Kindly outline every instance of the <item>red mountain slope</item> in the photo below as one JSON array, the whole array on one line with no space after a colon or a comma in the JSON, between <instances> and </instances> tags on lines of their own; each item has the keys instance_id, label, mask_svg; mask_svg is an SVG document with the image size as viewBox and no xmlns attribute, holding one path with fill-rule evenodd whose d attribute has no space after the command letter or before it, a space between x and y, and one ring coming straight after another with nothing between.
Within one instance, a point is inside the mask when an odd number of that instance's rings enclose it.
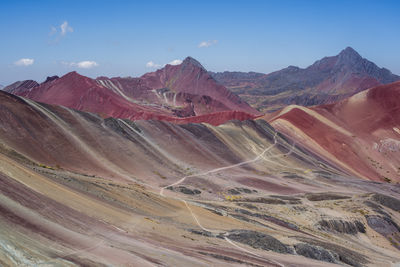
<instances>
[{"instance_id":1,"label":"red mountain slope","mask_svg":"<svg viewBox=\"0 0 400 267\"><path fill-rule=\"evenodd\" d=\"M168 65L164 68L156 72L147 74L140 78L112 78L100 77L96 79L92 79L73 72L67 74L60 78L53 76L40 85L35 82L19 82L7 87L6 91L21 96L40 102L64 106L70 108L100 114L104 117L111 117L126 118L132 120L148 119L172 121L177 123L184 122L207 122L212 124L219 123L234 119L250 119L256 117L259 113L215 81L199 63L192 58L188 58L181 64L176 66ZM193 117L193 119L181 119L186 117Z\"/></svg>"},{"instance_id":2,"label":"red mountain slope","mask_svg":"<svg viewBox=\"0 0 400 267\"><path fill-rule=\"evenodd\" d=\"M222 85L216 82L208 72L203 68L201 64L191 57L187 57L180 65L167 65L163 68L152 73L148 73L142 76L141 78L145 84L149 87L156 89L166 88L175 93L183 93L191 95L206 96L221 103L230 110L236 110L258 115L261 114L240 99L240 98L232 93Z\"/></svg>"},{"instance_id":3,"label":"red mountain slope","mask_svg":"<svg viewBox=\"0 0 400 267\"><path fill-rule=\"evenodd\" d=\"M128 97L123 93L111 90L97 81L81 75L75 72L71 72L60 78L40 85L17 94L19 95L39 102L58 105L89 112L97 113L105 117L110 117L125 118L133 120L164 120L178 123L199 122L207 122L213 124L219 124L232 119L251 119L256 116L244 112L227 110L221 113L212 113L194 117L180 118L176 115L176 111L169 110L160 105L151 104L145 105ZM185 108L179 111L184 112Z\"/></svg>"},{"instance_id":4,"label":"red mountain slope","mask_svg":"<svg viewBox=\"0 0 400 267\"><path fill-rule=\"evenodd\" d=\"M99 84L94 80L79 74L75 72L71 72L56 80L42 84L18 95L40 102L51 104L60 105L79 110L98 113L106 117L110 116L122 118L137 119L161 118L168 115L166 112L152 108L144 107L128 101L121 96Z\"/></svg>"},{"instance_id":5,"label":"red mountain slope","mask_svg":"<svg viewBox=\"0 0 400 267\"><path fill-rule=\"evenodd\" d=\"M272 125L279 130L290 136L295 137L308 147L323 156L334 160L350 172L359 176L374 180L395 181L400 182L400 101L400 81L391 84L379 86L359 93L338 103L310 108L295 106L289 106L269 119Z\"/></svg>"}]
</instances>

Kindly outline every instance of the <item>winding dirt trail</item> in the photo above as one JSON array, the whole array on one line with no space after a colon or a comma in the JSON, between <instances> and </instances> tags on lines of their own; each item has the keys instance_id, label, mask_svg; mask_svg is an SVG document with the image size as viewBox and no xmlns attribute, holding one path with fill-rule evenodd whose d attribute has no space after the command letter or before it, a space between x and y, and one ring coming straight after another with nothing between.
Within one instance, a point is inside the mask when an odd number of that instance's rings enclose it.
<instances>
[{"instance_id":1,"label":"winding dirt trail","mask_svg":"<svg viewBox=\"0 0 400 267\"><path fill-rule=\"evenodd\" d=\"M162 188L159 193L160 196L164 196L164 190L169 187L178 185L183 182L188 178L208 175L209 174L218 172L224 170L235 168L244 165L248 164L253 163L259 160L268 160L264 155L269 151L275 146L276 146L277 142L276 135L277 137L277 132L273 135L274 143L265 149L258 155L254 159L245 161L235 164L223 167L213 169L202 173L190 175L186 176L175 182ZM270 261L271 264L277 265L281 267L285 267L285 265L271 259L267 259L236 244L226 236L229 234L226 231L209 229L203 226L188 204L187 201L179 197L175 197L184 203L196 223L202 230L216 234L223 234L225 241L234 247L238 249L261 259ZM287 154L291 153L293 148L287 153Z\"/></svg>"},{"instance_id":2,"label":"winding dirt trail","mask_svg":"<svg viewBox=\"0 0 400 267\"><path fill-rule=\"evenodd\" d=\"M224 170L230 169L244 165L255 162L261 159L265 159L264 154L273 148L277 143L276 137L277 133L276 132L273 138L274 138L274 143L267 148L252 160L245 161L235 164L223 167L213 169L202 173L189 175L182 178L176 182L172 184L166 186L162 188L161 189L159 193L161 196L165 196L164 194L164 190L169 187L177 185L181 183L187 179L188 178L202 176L218 172Z\"/></svg>"}]
</instances>

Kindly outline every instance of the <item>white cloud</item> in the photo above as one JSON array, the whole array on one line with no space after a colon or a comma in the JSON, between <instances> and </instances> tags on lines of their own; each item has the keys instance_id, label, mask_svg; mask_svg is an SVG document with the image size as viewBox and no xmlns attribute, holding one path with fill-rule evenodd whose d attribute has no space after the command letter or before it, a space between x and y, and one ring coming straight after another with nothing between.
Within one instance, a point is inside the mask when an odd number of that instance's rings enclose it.
<instances>
[{"instance_id":1,"label":"white cloud","mask_svg":"<svg viewBox=\"0 0 400 267\"><path fill-rule=\"evenodd\" d=\"M34 63L34 59L25 58L21 58L21 59L13 63L17 66L28 66L33 64Z\"/></svg>"},{"instance_id":2,"label":"white cloud","mask_svg":"<svg viewBox=\"0 0 400 267\"><path fill-rule=\"evenodd\" d=\"M182 60L176 59L167 64L174 65L178 65L182 63Z\"/></svg>"},{"instance_id":3,"label":"white cloud","mask_svg":"<svg viewBox=\"0 0 400 267\"><path fill-rule=\"evenodd\" d=\"M214 40L210 41L203 41L197 46L200 48L202 48L209 47L218 43L218 40Z\"/></svg>"},{"instance_id":4,"label":"white cloud","mask_svg":"<svg viewBox=\"0 0 400 267\"><path fill-rule=\"evenodd\" d=\"M98 63L94 61L82 61L77 63L76 62L76 66L79 68L83 68L87 69L95 67L99 66L98 65Z\"/></svg>"},{"instance_id":5,"label":"white cloud","mask_svg":"<svg viewBox=\"0 0 400 267\"><path fill-rule=\"evenodd\" d=\"M85 69L89 69L95 67L97 67L99 64L97 62L93 61L89 61L73 62L64 62L64 61L60 63L67 66L82 68Z\"/></svg>"},{"instance_id":6,"label":"white cloud","mask_svg":"<svg viewBox=\"0 0 400 267\"><path fill-rule=\"evenodd\" d=\"M61 35L64 36L69 32L73 32L73 28L70 26L69 25L67 21L65 21L60 25Z\"/></svg>"},{"instance_id":7,"label":"white cloud","mask_svg":"<svg viewBox=\"0 0 400 267\"><path fill-rule=\"evenodd\" d=\"M155 63L152 61L147 62L146 65L147 68L158 68L163 67L168 64L173 65L178 65L182 63L182 60L176 59L166 64L161 64Z\"/></svg>"},{"instance_id":8,"label":"white cloud","mask_svg":"<svg viewBox=\"0 0 400 267\"><path fill-rule=\"evenodd\" d=\"M150 61L146 63L146 67L149 68L157 68L162 66L159 64L154 63L153 61Z\"/></svg>"}]
</instances>

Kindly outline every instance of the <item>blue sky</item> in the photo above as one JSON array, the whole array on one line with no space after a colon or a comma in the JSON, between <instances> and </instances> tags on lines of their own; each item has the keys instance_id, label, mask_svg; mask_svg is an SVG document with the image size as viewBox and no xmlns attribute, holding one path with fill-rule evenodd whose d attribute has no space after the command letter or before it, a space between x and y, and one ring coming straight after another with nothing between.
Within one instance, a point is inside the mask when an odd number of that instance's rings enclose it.
<instances>
[{"instance_id":1,"label":"blue sky","mask_svg":"<svg viewBox=\"0 0 400 267\"><path fill-rule=\"evenodd\" d=\"M17 80L30 79L41 81L50 75L62 75L73 70L91 77L104 76L139 76L164 64L190 56L196 58L210 71L254 71L267 73L292 65L305 67L324 56L334 55L350 45L362 55L382 67L386 67L396 74L400 74L400 1L339 1L283 1L234 1L172 1L92 1L88 0L74 1L13 1L1 0L0 5L0 84L6 85Z\"/></svg>"}]
</instances>

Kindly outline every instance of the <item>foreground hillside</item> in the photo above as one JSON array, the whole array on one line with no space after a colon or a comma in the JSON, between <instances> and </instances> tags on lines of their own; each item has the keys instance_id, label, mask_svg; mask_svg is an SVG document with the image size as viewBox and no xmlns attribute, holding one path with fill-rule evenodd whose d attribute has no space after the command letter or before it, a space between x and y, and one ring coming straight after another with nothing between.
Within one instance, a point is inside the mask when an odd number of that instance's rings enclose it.
<instances>
[{"instance_id":1,"label":"foreground hillside","mask_svg":"<svg viewBox=\"0 0 400 267\"><path fill-rule=\"evenodd\" d=\"M272 112L291 104L306 106L318 105L336 102L346 98L366 89L377 86L381 84L387 84L400 80L400 76L395 75L385 68L380 68L370 61L361 57L352 47L348 47L335 56L325 57L304 69L292 66L269 74L234 72L210 73L215 79L235 93L254 107L267 112Z\"/></svg>"},{"instance_id":2,"label":"foreground hillside","mask_svg":"<svg viewBox=\"0 0 400 267\"><path fill-rule=\"evenodd\" d=\"M379 183L356 178L346 166L320 156L305 144L285 138L263 120L251 121L231 121L219 126L207 124L174 124L158 121L136 121L114 118L104 119L94 114L36 102L0 92L0 266L74 265L187 266L224 266L228 265L273 266L335 266L335 264L357 266L388 266L399 261L400 237L400 191L398 186L388 183Z\"/></svg>"}]
</instances>

